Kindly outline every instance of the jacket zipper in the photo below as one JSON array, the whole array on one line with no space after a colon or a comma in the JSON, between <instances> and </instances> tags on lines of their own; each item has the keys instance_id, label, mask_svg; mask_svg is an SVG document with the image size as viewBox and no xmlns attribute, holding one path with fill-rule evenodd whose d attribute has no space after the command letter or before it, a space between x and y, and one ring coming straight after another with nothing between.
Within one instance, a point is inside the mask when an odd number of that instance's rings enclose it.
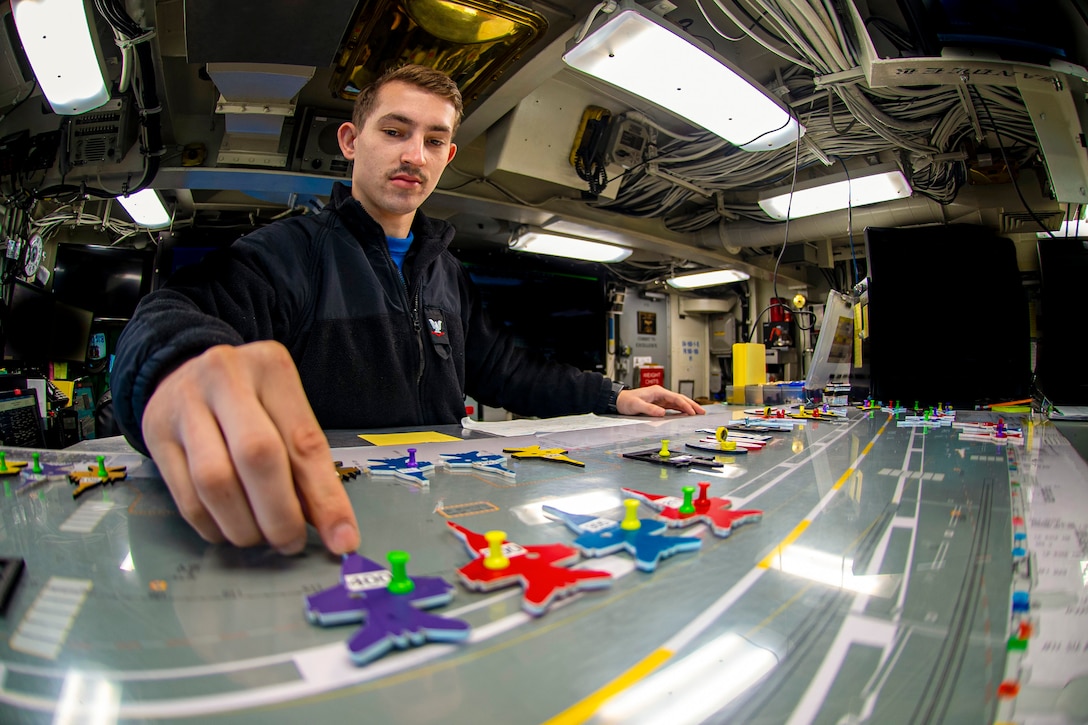
<instances>
[{"instance_id":1,"label":"jacket zipper","mask_svg":"<svg viewBox=\"0 0 1088 725\"><path fill-rule=\"evenodd\" d=\"M401 283L401 288L404 294L403 300L410 305L410 316L417 343L417 348L419 364L416 384L419 395L417 397L420 416L422 421L422 384L425 368L425 347L421 332L421 324L420 299L421 291L417 289L415 296L410 299L409 286L402 271L393 260L386 245L383 250L389 264L393 269Z\"/></svg>"}]
</instances>

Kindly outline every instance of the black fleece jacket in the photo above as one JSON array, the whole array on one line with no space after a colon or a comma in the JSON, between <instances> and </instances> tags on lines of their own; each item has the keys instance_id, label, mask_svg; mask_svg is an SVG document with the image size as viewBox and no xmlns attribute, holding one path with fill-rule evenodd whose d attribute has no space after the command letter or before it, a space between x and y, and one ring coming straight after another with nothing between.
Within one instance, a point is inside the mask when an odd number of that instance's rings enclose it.
<instances>
[{"instance_id":1,"label":"black fleece jacket","mask_svg":"<svg viewBox=\"0 0 1088 725\"><path fill-rule=\"evenodd\" d=\"M414 239L401 274L388 253L383 230L341 184L335 184L330 204L316 215L283 219L245 236L192 267L177 271L164 287L144 297L120 338L111 382L117 423L129 442L146 453L141 431L143 411L158 382L183 363L216 345L276 339L287 347L298 368L305 392L321 426L327 430L452 424L462 420L466 391L481 403L536 417L607 411L612 383L602 375L546 361L518 347L489 320L464 269L447 248L455 232L447 223L417 213L412 228Z\"/></svg>"}]
</instances>

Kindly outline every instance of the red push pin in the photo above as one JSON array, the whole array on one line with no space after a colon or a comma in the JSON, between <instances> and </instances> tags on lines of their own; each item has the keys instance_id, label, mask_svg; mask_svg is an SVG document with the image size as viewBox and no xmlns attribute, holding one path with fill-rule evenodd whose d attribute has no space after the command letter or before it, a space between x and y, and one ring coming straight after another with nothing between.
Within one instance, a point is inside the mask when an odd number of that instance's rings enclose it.
<instances>
[{"instance_id":1,"label":"red push pin","mask_svg":"<svg viewBox=\"0 0 1088 725\"><path fill-rule=\"evenodd\" d=\"M696 511L700 513L705 513L709 510L711 502L708 494L708 490L710 486L710 482L702 481L697 484L699 487L699 494L697 499L693 502Z\"/></svg>"}]
</instances>

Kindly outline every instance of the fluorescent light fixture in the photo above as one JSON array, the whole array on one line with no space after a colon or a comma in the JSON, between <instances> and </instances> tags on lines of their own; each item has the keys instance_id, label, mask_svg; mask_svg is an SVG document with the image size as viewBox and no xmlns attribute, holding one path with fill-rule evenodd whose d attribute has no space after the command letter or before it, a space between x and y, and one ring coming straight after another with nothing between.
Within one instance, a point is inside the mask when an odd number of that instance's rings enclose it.
<instances>
[{"instance_id":1,"label":"fluorescent light fixture","mask_svg":"<svg viewBox=\"0 0 1088 725\"><path fill-rule=\"evenodd\" d=\"M510 248L514 250L604 263L612 263L622 261L631 255L633 250L590 240L536 231L526 231L510 243Z\"/></svg>"},{"instance_id":2,"label":"fluorescent light fixture","mask_svg":"<svg viewBox=\"0 0 1088 725\"><path fill-rule=\"evenodd\" d=\"M541 224L544 232L555 233L566 236L571 236L616 244L620 246L629 246L631 242L629 236L623 233L571 221L557 217L553 218Z\"/></svg>"},{"instance_id":3,"label":"fluorescent light fixture","mask_svg":"<svg viewBox=\"0 0 1088 725\"><path fill-rule=\"evenodd\" d=\"M157 191L150 188L146 188L140 191L127 196L120 196L116 198L126 210L134 222L138 225L150 228L161 228L171 225L171 216Z\"/></svg>"},{"instance_id":4,"label":"fluorescent light fixture","mask_svg":"<svg viewBox=\"0 0 1088 725\"><path fill-rule=\"evenodd\" d=\"M840 173L796 184L792 191L789 186L761 193L758 204L771 218L778 220L794 219L832 211L911 197L912 189L905 175L893 164L881 164L860 172Z\"/></svg>"},{"instance_id":5,"label":"fluorescent light fixture","mask_svg":"<svg viewBox=\"0 0 1088 725\"><path fill-rule=\"evenodd\" d=\"M742 271L729 269L721 269L678 276L668 279L667 283L671 286L678 289L692 289L732 283L749 279L750 275Z\"/></svg>"},{"instance_id":6,"label":"fluorescent light fixture","mask_svg":"<svg viewBox=\"0 0 1088 725\"><path fill-rule=\"evenodd\" d=\"M111 98L103 74L84 0L11 0L13 17L23 47L42 91L57 115L76 115L98 108Z\"/></svg>"},{"instance_id":7,"label":"fluorescent light fixture","mask_svg":"<svg viewBox=\"0 0 1088 725\"><path fill-rule=\"evenodd\" d=\"M677 28L667 25L656 15L648 15L637 5L621 4L619 10L565 53L563 60L571 67L643 98L721 137L742 149L752 151L777 149L799 139L804 130L783 104L740 71Z\"/></svg>"}]
</instances>

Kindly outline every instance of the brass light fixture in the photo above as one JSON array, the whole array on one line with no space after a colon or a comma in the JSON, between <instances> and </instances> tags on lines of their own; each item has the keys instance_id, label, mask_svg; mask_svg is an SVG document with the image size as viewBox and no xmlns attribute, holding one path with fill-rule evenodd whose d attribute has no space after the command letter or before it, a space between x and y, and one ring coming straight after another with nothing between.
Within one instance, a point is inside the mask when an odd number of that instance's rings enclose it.
<instances>
[{"instance_id":1,"label":"brass light fixture","mask_svg":"<svg viewBox=\"0 0 1088 725\"><path fill-rule=\"evenodd\" d=\"M548 26L546 18L528 9L509 3L492 0L374 0L361 3L351 24L345 41L337 53L331 88L334 94L345 100L354 100L361 88L389 67L409 63L416 63L446 72L458 84L466 105L477 99L525 50L543 35Z\"/></svg>"}]
</instances>

